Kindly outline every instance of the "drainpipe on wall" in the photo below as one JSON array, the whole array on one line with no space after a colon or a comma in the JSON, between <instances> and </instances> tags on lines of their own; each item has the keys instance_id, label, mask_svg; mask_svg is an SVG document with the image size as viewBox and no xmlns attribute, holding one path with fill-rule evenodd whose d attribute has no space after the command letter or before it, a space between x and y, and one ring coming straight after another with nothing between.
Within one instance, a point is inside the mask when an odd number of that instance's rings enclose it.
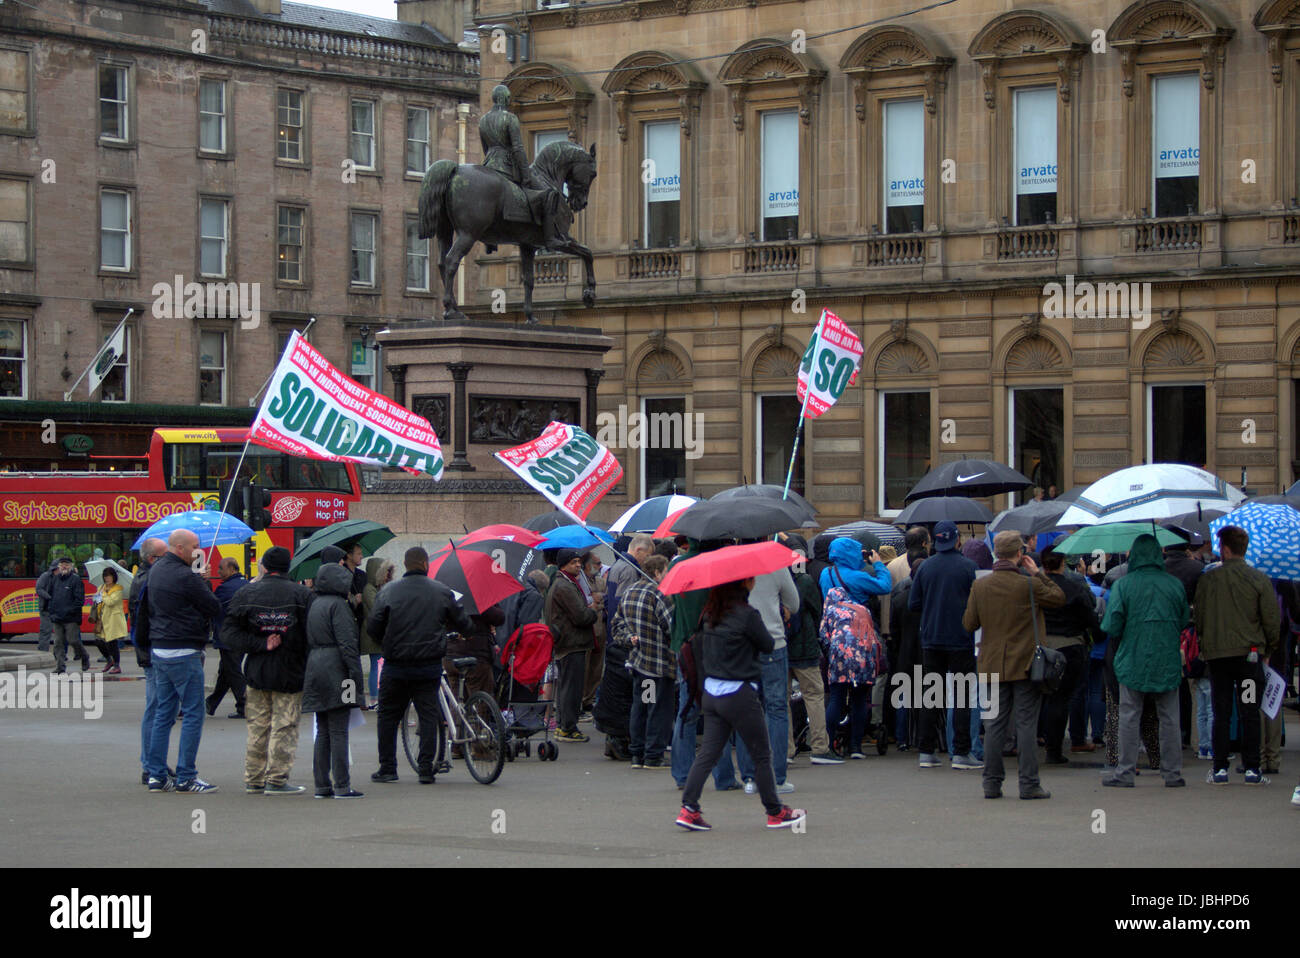
<instances>
[{"instance_id":1,"label":"drainpipe on wall","mask_svg":"<svg viewBox=\"0 0 1300 958\"><path fill-rule=\"evenodd\" d=\"M457 107L458 138L457 157L458 165L466 163L467 143L466 145L467 125L471 106L467 103L459 103ZM457 276L457 302L463 307L465 300L465 264L462 260Z\"/></svg>"}]
</instances>

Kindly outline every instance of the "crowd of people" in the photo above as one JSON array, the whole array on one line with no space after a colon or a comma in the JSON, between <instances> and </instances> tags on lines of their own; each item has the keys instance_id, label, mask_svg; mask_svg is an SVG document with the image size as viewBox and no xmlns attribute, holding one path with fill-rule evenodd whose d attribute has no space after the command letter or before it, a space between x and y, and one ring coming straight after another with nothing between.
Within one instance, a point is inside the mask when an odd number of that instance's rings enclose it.
<instances>
[{"instance_id":1,"label":"crowd of people","mask_svg":"<svg viewBox=\"0 0 1300 958\"><path fill-rule=\"evenodd\" d=\"M229 692L248 729L243 785L248 794L293 795L307 790L291 780L302 712L315 714L314 791L317 798L355 798L347 747L355 710L377 710L378 766L373 783L397 782L397 729L412 702L422 724L441 721L436 699L443 674L464 679L465 692L497 690L503 646L526 625L543 624L553 640L554 737L559 742L586 743L585 724L604 734L605 756L638 769L670 771L683 796L678 826L707 830L699 802L705 783L760 795L770 828L796 827L806 813L783 804L790 766L806 751L810 765L832 766L864 758L870 746L915 752L921 770L940 767L981 772L984 797L1001 798L1007 757L1016 756L1020 799L1048 799L1039 765L1067 766L1075 756L1104 749L1103 786L1134 787L1141 746L1168 788L1184 786L1184 748L1208 763L1207 782L1224 786L1235 772L1250 786L1280 772L1282 714L1260 713L1270 668L1293 691L1300 603L1295 582L1272 581L1246 563L1247 533L1229 525L1211 542L1161 548L1153 535L1139 535L1127 554L1090 566L1012 531L965 540L951 521L908 529L902 549L871 549L848 537L779 537L807 559L793 567L704 590L665 595L658 587L672 565L732 543L636 536L621 542L616 563L604 565L599 549L547 552L548 568L530 573L521 592L470 616L450 588L428 576L429 555L419 546L406 551L400 577L391 560L364 556L359 545L325 549L309 587L289 579L290 552L277 546L261 556L258 578L248 581L233 560L221 560L216 591L191 566L199 540L187 530L142 544L142 566L126 594L109 570L101 590L99 644L112 671L128 624L147 693L141 728L142 783L151 791L213 792L196 767L203 724ZM72 564L61 560L37 583L61 672L68 646L90 667L76 621L84 598ZM422 736L416 776L425 785L436 781L436 736ZM203 653L210 639L220 658L215 688L205 696ZM924 698L913 676L943 676L948 695ZM171 733L179 717L180 740L174 766L168 764ZM966 676L976 700L951 694Z\"/></svg>"}]
</instances>

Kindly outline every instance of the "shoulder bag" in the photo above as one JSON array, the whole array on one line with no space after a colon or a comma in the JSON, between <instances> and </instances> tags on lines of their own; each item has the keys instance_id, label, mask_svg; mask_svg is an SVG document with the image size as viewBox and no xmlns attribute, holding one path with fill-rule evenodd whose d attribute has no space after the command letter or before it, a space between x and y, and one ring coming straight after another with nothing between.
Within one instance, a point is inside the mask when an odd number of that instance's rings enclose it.
<instances>
[{"instance_id":1,"label":"shoulder bag","mask_svg":"<svg viewBox=\"0 0 1300 958\"><path fill-rule=\"evenodd\" d=\"M1029 576L1028 581L1030 600L1030 608L1035 640L1035 648L1029 669L1029 681L1045 694L1054 692L1060 687L1066 668L1066 657L1059 651L1045 647L1042 643L1038 627L1036 603L1034 595L1033 576Z\"/></svg>"}]
</instances>

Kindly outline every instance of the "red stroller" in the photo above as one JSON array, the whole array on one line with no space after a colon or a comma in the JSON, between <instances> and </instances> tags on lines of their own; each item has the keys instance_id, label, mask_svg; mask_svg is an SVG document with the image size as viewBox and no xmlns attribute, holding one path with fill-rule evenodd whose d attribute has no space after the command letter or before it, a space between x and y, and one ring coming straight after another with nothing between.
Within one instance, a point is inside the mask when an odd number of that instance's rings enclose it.
<instances>
[{"instance_id":1,"label":"red stroller","mask_svg":"<svg viewBox=\"0 0 1300 958\"><path fill-rule=\"evenodd\" d=\"M522 626L512 634L501 652L502 673L497 693L506 725L505 755L512 762L519 754L532 755L530 738L540 732L544 739L537 747L539 760L555 760L558 756L557 746L550 740L551 714L554 701L550 690L553 679L551 662L554 640L548 627L538 622Z\"/></svg>"}]
</instances>

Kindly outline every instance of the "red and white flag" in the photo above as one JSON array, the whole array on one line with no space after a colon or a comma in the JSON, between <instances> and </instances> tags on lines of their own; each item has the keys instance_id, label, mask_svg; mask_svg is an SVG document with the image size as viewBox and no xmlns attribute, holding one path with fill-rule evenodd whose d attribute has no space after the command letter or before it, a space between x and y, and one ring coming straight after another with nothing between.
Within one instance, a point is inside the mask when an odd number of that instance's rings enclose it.
<instances>
[{"instance_id":1,"label":"red and white flag","mask_svg":"<svg viewBox=\"0 0 1300 958\"><path fill-rule=\"evenodd\" d=\"M804 418L816 418L828 410L840 397L847 386L855 382L864 352L863 342L837 315L823 308L820 319L802 359L798 374L797 395L804 407Z\"/></svg>"},{"instance_id":2,"label":"red and white flag","mask_svg":"<svg viewBox=\"0 0 1300 958\"><path fill-rule=\"evenodd\" d=\"M574 425L553 421L535 440L494 454L497 458L577 523L583 523L599 500L622 479L623 469L613 454L582 429Z\"/></svg>"}]
</instances>

